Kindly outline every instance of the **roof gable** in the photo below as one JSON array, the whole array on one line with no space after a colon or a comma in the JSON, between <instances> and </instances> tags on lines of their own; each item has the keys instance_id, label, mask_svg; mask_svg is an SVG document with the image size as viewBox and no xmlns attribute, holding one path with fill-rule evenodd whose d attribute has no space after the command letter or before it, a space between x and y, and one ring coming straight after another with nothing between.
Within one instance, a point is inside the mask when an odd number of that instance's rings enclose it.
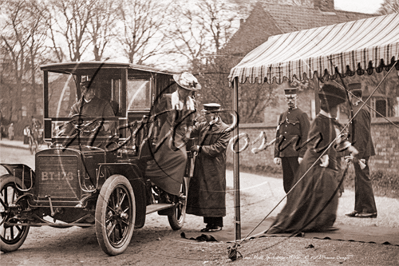
<instances>
[{"instance_id":1,"label":"roof gable","mask_svg":"<svg viewBox=\"0 0 399 266\"><path fill-rule=\"evenodd\" d=\"M239 56L243 56L261 44L267 41L270 36L324 26L357 20L372 17L377 15L352 12L338 10L334 10L327 12L321 10L317 8L312 8L304 6L292 5L283 5L258 2L254 6L250 14L245 21L241 20L240 27L224 47L224 53Z\"/></svg>"},{"instance_id":2,"label":"roof gable","mask_svg":"<svg viewBox=\"0 0 399 266\"><path fill-rule=\"evenodd\" d=\"M299 6L271 4L263 4L262 6L273 18L276 22L279 28L285 33L318 27L335 24L357 20L372 17L378 15L360 13L337 10L332 10L328 12L323 11L317 8L311 8Z\"/></svg>"},{"instance_id":3,"label":"roof gable","mask_svg":"<svg viewBox=\"0 0 399 266\"><path fill-rule=\"evenodd\" d=\"M246 47L246 51L251 50L258 46L258 44L267 41L268 37L273 35L282 34L283 32L278 27L276 22L269 12L262 8L261 4L258 2L254 7L252 11L248 17L245 22L241 20L239 29L230 40L228 45L230 53L242 53L242 47Z\"/></svg>"}]
</instances>

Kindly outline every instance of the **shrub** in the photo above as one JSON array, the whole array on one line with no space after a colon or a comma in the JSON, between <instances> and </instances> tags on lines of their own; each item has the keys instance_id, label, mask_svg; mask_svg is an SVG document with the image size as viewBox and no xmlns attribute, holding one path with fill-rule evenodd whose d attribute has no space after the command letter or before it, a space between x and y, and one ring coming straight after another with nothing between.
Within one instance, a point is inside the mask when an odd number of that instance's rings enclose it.
<instances>
[{"instance_id":1,"label":"shrub","mask_svg":"<svg viewBox=\"0 0 399 266\"><path fill-rule=\"evenodd\" d=\"M375 195L380 196L387 196L397 198L399 198L399 175L394 173L386 173L382 171L378 170L378 171L371 172L370 177L373 187ZM355 185L355 175L354 170L350 168L345 178L344 183L344 187L350 189L354 189Z\"/></svg>"},{"instance_id":2,"label":"shrub","mask_svg":"<svg viewBox=\"0 0 399 266\"><path fill-rule=\"evenodd\" d=\"M394 173L386 173L382 171L378 170L378 171L371 172L370 177L372 181L375 196L386 196L395 198L399 198L399 175ZM254 174L262 175L271 177L282 178L282 172L281 167L266 165L253 167L249 167L241 165L240 167L240 171L246 172ZM353 167L349 167L349 168L344 180L344 185L345 189L349 189L354 190L355 186L355 173ZM233 166L230 162L226 165L228 169L233 170Z\"/></svg>"}]
</instances>

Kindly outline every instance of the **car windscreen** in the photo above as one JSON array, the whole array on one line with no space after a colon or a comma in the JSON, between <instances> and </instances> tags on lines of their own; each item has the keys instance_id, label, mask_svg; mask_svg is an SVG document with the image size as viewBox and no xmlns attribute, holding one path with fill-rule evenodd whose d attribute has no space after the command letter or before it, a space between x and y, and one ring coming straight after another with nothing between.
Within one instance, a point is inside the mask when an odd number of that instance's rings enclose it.
<instances>
[{"instance_id":1,"label":"car windscreen","mask_svg":"<svg viewBox=\"0 0 399 266\"><path fill-rule=\"evenodd\" d=\"M64 117L68 117L72 106L77 100L77 91L75 77L74 75L61 74L57 73L50 72L48 79L48 107L49 117L58 118Z\"/></svg>"}]
</instances>

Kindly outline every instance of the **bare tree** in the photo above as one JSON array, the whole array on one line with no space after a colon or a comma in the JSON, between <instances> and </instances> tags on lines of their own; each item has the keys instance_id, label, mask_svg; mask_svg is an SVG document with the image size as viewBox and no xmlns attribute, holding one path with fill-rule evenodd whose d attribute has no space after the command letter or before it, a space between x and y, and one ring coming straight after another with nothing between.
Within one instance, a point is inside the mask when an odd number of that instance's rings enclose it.
<instances>
[{"instance_id":1,"label":"bare tree","mask_svg":"<svg viewBox=\"0 0 399 266\"><path fill-rule=\"evenodd\" d=\"M8 84L7 88L11 90L9 95L11 98L11 113L17 114L17 119L20 120L22 115L22 107L31 115L36 114L36 110L37 88L36 79L38 72L39 59L44 50L44 43L46 38L45 15L42 11L40 0L35 0L21 1L12 0L4 2L3 10L6 20L5 27L2 31L1 39L4 48L6 52L6 56L11 65L6 71L11 71L13 79L8 79ZM22 90L28 91L24 95L28 95L31 97L23 97Z\"/></svg>"},{"instance_id":2,"label":"bare tree","mask_svg":"<svg viewBox=\"0 0 399 266\"><path fill-rule=\"evenodd\" d=\"M197 61L202 57L209 52L208 46L210 41L207 38L206 29L200 26L200 13L197 11L193 11L184 7L181 10L177 8L173 10L179 10L177 14L173 16L171 21L171 25L168 32L168 37L173 45L170 49L170 53L173 54L174 53L185 57L188 62L192 64Z\"/></svg>"},{"instance_id":3,"label":"bare tree","mask_svg":"<svg viewBox=\"0 0 399 266\"><path fill-rule=\"evenodd\" d=\"M186 58L193 67L209 55L218 54L220 49L229 39L236 30L232 22L237 15L237 6L226 1L208 0L199 0L193 5L187 6L185 5L181 8L173 8L177 13L171 23L168 33L168 37L173 44L174 53L181 55Z\"/></svg>"},{"instance_id":4,"label":"bare tree","mask_svg":"<svg viewBox=\"0 0 399 266\"><path fill-rule=\"evenodd\" d=\"M12 94L14 85L12 81L11 75L12 71L12 64L10 59L9 52L5 45L4 41L0 40L0 60L2 63L0 66L0 123L4 123L4 121L10 121L12 114L13 102L14 98Z\"/></svg>"},{"instance_id":5,"label":"bare tree","mask_svg":"<svg viewBox=\"0 0 399 266\"><path fill-rule=\"evenodd\" d=\"M229 57L214 57L208 57L206 64L202 64L198 70L197 68L198 78L202 88L199 94L198 100L203 103L216 102L222 104L224 109L231 109L232 105L232 88L229 88L229 82L226 76L229 72L228 65Z\"/></svg>"},{"instance_id":6,"label":"bare tree","mask_svg":"<svg viewBox=\"0 0 399 266\"><path fill-rule=\"evenodd\" d=\"M202 86L198 99L202 103L216 102L222 104L224 109L233 110L232 103L233 89L229 84L228 76L231 66L231 62L237 60L232 56L225 55L223 56L208 57L207 63L202 65L202 68L198 70L198 75L199 81ZM277 84L258 84L247 84L239 84L239 115L241 123L259 123L263 121L264 117L263 111L268 106L272 106L276 104L278 99L276 96ZM230 121L226 120L231 117L224 117L223 120Z\"/></svg>"},{"instance_id":7,"label":"bare tree","mask_svg":"<svg viewBox=\"0 0 399 266\"><path fill-rule=\"evenodd\" d=\"M384 1L381 5L380 9L378 11L379 13L384 15L387 14L395 13L399 12L399 0L384 0Z\"/></svg>"},{"instance_id":8,"label":"bare tree","mask_svg":"<svg viewBox=\"0 0 399 266\"><path fill-rule=\"evenodd\" d=\"M11 118L11 114L16 114L19 121L22 116L22 104L21 100L22 92L23 80L27 70L26 66L29 62L29 58L27 55L27 44L31 38L30 19L30 14L28 11L26 1L20 0L3 1L3 13L5 16L5 25L1 32L1 36L2 46L4 47L9 59L11 65L10 70L13 80L10 80L10 87L11 105L10 120Z\"/></svg>"},{"instance_id":9,"label":"bare tree","mask_svg":"<svg viewBox=\"0 0 399 266\"><path fill-rule=\"evenodd\" d=\"M52 42L52 48L57 57L60 62L64 60L64 55L68 53L70 61L80 61L83 54L91 43L91 39L88 33L88 25L93 16L93 10L97 1L95 0L65 0L61 1L55 0L49 0L49 18L47 23L49 30L49 36ZM67 53L63 52L67 49Z\"/></svg>"},{"instance_id":10,"label":"bare tree","mask_svg":"<svg viewBox=\"0 0 399 266\"><path fill-rule=\"evenodd\" d=\"M238 25L234 25L234 20L240 17L239 12L239 6L229 1L203 0L198 0L195 5L182 9L174 22L169 36L173 42L176 53L184 56L191 63L192 71L198 75L202 88L198 98L202 103L209 102L218 102L226 109L232 109L232 97L233 91L229 84L228 77L231 67L238 63L239 58L224 53L223 47L229 40L235 31ZM263 112L266 106L274 104L276 99L275 92L277 85L259 84L240 84L239 95L240 121L249 123L262 122L264 117Z\"/></svg>"},{"instance_id":11,"label":"bare tree","mask_svg":"<svg viewBox=\"0 0 399 266\"><path fill-rule=\"evenodd\" d=\"M37 91L36 76L40 73L39 69L39 65L45 60L42 56L42 54L45 54L45 42L47 38L47 27L46 23L47 15L44 8L43 3L38 0L30 0L27 6L30 14L31 19L30 30L30 38L27 44L28 51L30 62L29 66L31 74L30 76L31 83L31 87L30 91L31 97L29 98L30 102L28 110L30 114L37 114Z\"/></svg>"},{"instance_id":12,"label":"bare tree","mask_svg":"<svg viewBox=\"0 0 399 266\"><path fill-rule=\"evenodd\" d=\"M119 42L123 47L125 54L128 58L130 63L142 64L146 60L156 55L159 55L162 48L165 44L163 29L165 26L165 16L167 12L168 3L155 0L125 0L120 7L120 13L123 26L123 31L119 38Z\"/></svg>"},{"instance_id":13,"label":"bare tree","mask_svg":"<svg viewBox=\"0 0 399 266\"><path fill-rule=\"evenodd\" d=\"M206 31L206 32L212 36L213 43L212 46L214 49L214 53L218 54L219 50L223 44L227 42L236 30L232 23L237 15L236 6L230 4L226 2L215 0L200 0L198 4L199 9L202 14L200 17L200 24Z\"/></svg>"},{"instance_id":14,"label":"bare tree","mask_svg":"<svg viewBox=\"0 0 399 266\"><path fill-rule=\"evenodd\" d=\"M91 42L92 40L94 58L96 61L100 61L104 55L105 48L109 45L112 39L117 36L116 31L112 30L117 26L118 18L118 11L121 7L121 0L102 0L96 2L93 8L92 15L89 21L88 26L88 31L91 37Z\"/></svg>"}]
</instances>

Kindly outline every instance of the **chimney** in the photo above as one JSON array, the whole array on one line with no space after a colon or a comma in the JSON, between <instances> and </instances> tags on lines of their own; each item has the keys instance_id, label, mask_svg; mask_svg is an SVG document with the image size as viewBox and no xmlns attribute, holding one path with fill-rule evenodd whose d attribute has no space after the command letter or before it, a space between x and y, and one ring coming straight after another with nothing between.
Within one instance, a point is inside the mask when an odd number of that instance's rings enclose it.
<instances>
[{"instance_id":1,"label":"chimney","mask_svg":"<svg viewBox=\"0 0 399 266\"><path fill-rule=\"evenodd\" d=\"M317 9L317 8L323 11L333 11L335 10L334 5L334 0L314 0L314 8Z\"/></svg>"}]
</instances>

